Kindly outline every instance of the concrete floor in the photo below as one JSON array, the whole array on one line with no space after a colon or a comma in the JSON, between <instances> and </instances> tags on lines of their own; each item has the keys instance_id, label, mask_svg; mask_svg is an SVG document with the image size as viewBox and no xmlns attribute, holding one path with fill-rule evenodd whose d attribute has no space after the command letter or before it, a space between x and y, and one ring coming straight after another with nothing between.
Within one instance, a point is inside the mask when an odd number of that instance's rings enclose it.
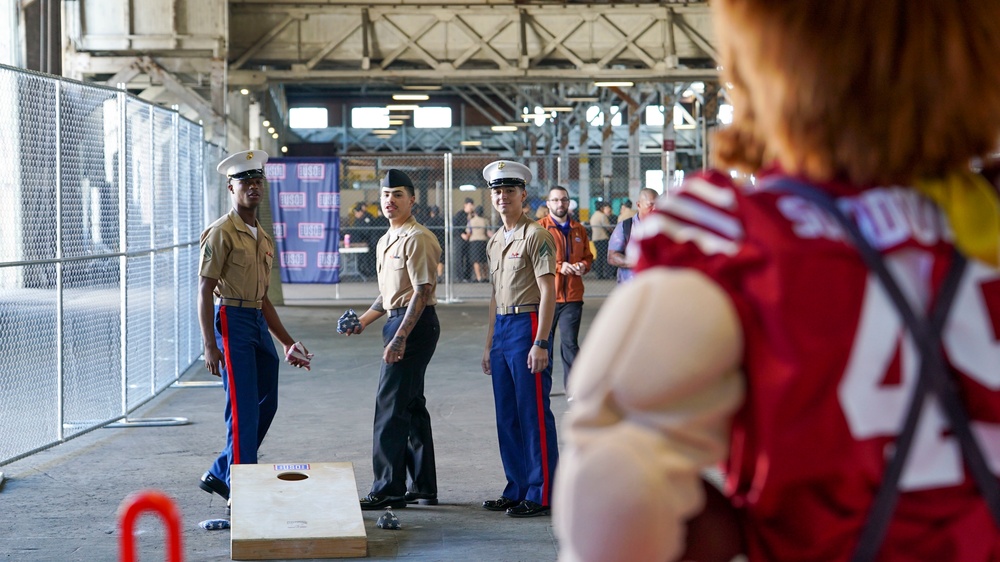
<instances>
[{"instance_id":1,"label":"concrete floor","mask_svg":"<svg viewBox=\"0 0 1000 562\"><path fill-rule=\"evenodd\" d=\"M230 560L229 530L207 531L198 528L199 521L227 516L224 501L199 489L196 482L225 442L222 387L171 388L134 413L132 418L181 416L191 420L187 426L101 429L0 468L7 480L0 489L0 559L20 561L110 561L118 558L119 536L116 512L128 494L146 488L159 489L174 499L181 512L185 561ZM443 332L427 376L426 393L434 430L441 505L396 509L403 529L391 532L375 527L380 511L363 512L368 537L369 559L550 561L558 555L550 516L518 520L480 508L482 500L496 498L505 484L498 451L491 385L480 368L488 314L483 300L437 306ZM311 373L282 365L279 412L260 451L260 463L351 461L354 466L359 495L367 494L371 481L371 435L381 344L379 329L349 339L335 334L336 320L349 305L362 312L371 303L373 285L359 285L334 301L330 287L285 286L286 305L278 309L284 325L316 355ZM135 527L141 560L165 559L165 533L158 517L142 516ZM553 384L552 408L559 423L567 408L558 359ZM582 337L603 300L593 299L585 304ZM193 366L181 379L185 381L212 380L202 365Z\"/></svg>"}]
</instances>

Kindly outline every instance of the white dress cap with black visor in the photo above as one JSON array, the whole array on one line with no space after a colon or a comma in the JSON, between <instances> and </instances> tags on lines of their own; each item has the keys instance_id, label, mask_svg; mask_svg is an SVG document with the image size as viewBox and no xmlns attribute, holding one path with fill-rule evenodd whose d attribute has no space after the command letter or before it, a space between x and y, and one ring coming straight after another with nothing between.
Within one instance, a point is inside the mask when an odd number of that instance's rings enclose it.
<instances>
[{"instance_id":1,"label":"white dress cap with black visor","mask_svg":"<svg viewBox=\"0 0 1000 562\"><path fill-rule=\"evenodd\" d=\"M217 171L231 179L239 180L265 177L264 165L268 160L268 154L262 150L249 150L235 153L227 157L220 162L217 167Z\"/></svg>"},{"instance_id":2,"label":"white dress cap with black visor","mask_svg":"<svg viewBox=\"0 0 1000 562\"><path fill-rule=\"evenodd\" d=\"M487 183L488 188L494 188L512 186L526 187L531 181L533 177L529 168L521 163L505 160L501 160L490 163L483 170L483 176Z\"/></svg>"}]
</instances>

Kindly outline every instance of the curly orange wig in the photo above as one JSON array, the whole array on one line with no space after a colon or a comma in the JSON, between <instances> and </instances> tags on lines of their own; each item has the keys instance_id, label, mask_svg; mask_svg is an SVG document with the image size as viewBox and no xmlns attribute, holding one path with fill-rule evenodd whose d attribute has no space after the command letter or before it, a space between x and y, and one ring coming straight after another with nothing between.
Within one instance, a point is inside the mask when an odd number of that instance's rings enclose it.
<instances>
[{"instance_id":1,"label":"curly orange wig","mask_svg":"<svg viewBox=\"0 0 1000 562\"><path fill-rule=\"evenodd\" d=\"M1000 0L713 0L713 12L723 65L723 83L727 85L734 108L733 125L717 133L714 146L717 163L751 172L774 160L789 172L816 181L842 180L858 186L906 184L917 178L942 176L967 167L972 157L985 157L996 148L1000 129Z\"/></svg>"}]
</instances>

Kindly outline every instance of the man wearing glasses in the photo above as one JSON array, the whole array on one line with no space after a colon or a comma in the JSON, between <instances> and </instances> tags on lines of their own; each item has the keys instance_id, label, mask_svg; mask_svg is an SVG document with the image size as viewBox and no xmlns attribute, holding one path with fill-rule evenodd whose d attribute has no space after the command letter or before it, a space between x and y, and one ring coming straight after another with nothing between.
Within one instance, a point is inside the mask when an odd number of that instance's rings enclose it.
<instances>
[{"instance_id":1,"label":"man wearing glasses","mask_svg":"<svg viewBox=\"0 0 1000 562\"><path fill-rule=\"evenodd\" d=\"M553 349L550 343L554 341L557 325L560 333L560 353L562 358L564 386L568 384L569 374L579 348L578 339L582 314L584 287L582 276L592 269L594 259L585 227L570 216L570 202L568 190L560 185L550 189L547 200L548 215L537 221L553 236L555 243L556 270L555 275L556 303L554 317L549 339L550 344L549 353L552 362Z\"/></svg>"}]
</instances>

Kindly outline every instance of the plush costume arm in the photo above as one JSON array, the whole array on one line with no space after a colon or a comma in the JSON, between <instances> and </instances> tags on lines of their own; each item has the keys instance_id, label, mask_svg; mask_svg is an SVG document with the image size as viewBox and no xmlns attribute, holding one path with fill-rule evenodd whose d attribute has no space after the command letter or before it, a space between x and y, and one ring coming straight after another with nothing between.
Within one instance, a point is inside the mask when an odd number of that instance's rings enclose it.
<instances>
[{"instance_id":1,"label":"plush costume arm","mask_svg":"<svg viewBox=\"0 0 1000 562\"><path fill-rule=\"evenodd\" d=\"M555 479L554 522L560 541L561 562L633 560L675 560L685 549L685 522L703 508L704 496L700 474L703 469L723 459L727 451L731 416L743 401L744 387L738 368L742 351L742 336L736 312L728 296L716 283L694 270L657 268L640 273L631 283L616 290L601 309L576 360L569 390L574 399L563 426L566 442Z\"/></svg>"}]
</instances>

